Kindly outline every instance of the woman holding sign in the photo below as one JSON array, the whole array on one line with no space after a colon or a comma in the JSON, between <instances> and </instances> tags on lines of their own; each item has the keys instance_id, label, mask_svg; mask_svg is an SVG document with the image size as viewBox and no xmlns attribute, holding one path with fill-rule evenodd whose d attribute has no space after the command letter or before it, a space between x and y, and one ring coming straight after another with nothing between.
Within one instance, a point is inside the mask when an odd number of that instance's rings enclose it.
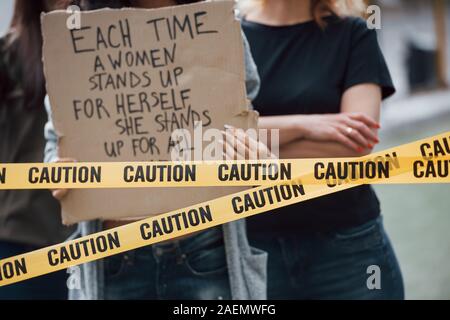
<instances>
[{"instance_id":1,"label":"woman holding sign","mask_svg":"<svg viewBox=\"0 0 450 320\"><path fill-rule=\"evenodd\" d=\"M248 246L244 221L213 228L179 239L137 249L92 263L83 265L80 272L73 272L81 275L81 288L71 288L70 297L74 299L243 299L264 299L266 295L265 273L266 267L266 254ZM140 8L156 8L198 1L181 1L159 0L139 1L78 1L79 5L88 10L106 7L122 8L128 6ZM244 39L245 51L247 95L249 99L255 98L259 85L259 80L254 64ZM94 221L79 223L79 235L87 235L127 223L118 221ZM68 159L58 159L57 148L57 138L52 121L47 122L46 133L47 140L46 161L65 161ZM56 198L61 199L67 194L68 190L55 190L53 193Z\"/></svg>"},{"instance_id":2,"label":"woman holding sign","mask_svg":"<svg viewBox=\"0 0 450 320\"><path fill-rule=\"evenodd\" d=\"M342 15L357 10L363 2L330 0L300 1L278 0L254 1L243 1L243 28L249 41L261 78L261 89L253 105L261 113L260 127L280 129L280 154L282 158L314 158L357 157L369 154L378 141L379 118L381 101L396 92L378 44L376 32L369 29L363 19ZM396 258L382 225L379 202L372 188L366 185L280 209L276 215L266 214L251 218L248 222L250 241L269 252L269 265L268 296L274 299L400 299L404 297L402 277Z\"/></svg>"}]
</instances>

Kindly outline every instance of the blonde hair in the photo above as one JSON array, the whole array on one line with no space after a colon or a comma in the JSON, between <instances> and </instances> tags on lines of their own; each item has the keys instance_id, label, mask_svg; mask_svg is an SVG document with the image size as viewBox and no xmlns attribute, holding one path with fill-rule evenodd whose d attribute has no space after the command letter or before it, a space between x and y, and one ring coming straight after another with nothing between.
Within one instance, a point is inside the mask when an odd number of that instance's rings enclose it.
<instances>
[{"instance_id":1,"label":"blonde hair","mask_svg":"<svg viewBox=\"0 0 450 320\"><path fill-rule=\"evenodd\" d=\"M331 2L335 2L335 5L338 9L338 14L343 15L351 15L362 16L366 14L367 6L366 2L363 0L336 0Z\"/></svg>"},{"instance_id":2,"label":"blonde hair","mask_svg":"<svg viewBox=\"0 0 450 320\"><path fill-rule=\"evenodd\" d=\"M365 16L367 6L364 0L310 0L311 4L311 14L314 19L321 27L325 27L325 23L323 19L324 15L331 14L339 16ZM238 0L238 7L240 11L244 14L250 10L256 5L263 6L266 0Z\"/></svg>"}]
</instances>

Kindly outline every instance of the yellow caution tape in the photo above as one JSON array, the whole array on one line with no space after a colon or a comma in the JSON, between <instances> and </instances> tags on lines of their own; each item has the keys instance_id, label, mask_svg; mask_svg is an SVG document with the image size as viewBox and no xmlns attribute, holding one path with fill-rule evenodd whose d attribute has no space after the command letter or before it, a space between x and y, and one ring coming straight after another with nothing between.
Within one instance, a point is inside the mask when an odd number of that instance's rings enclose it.
<instances>
[{"instance_id":1,"label":"yellow caution tape","mask_svg":"<svg viewBox=\"0 0 450 320\"><path fill-rule=\"evenodd\" d=\"M414 155L399 155L396 149L358 158L270 160L207 162L139 162L32 164L0 164L0 189L47 189L68 188L72 189L91 188L131 188L154 187L188 187L211 186L252 186L290 180L298 176L310 175L303 178L303 184L333 184L345 180L360 181L364 183L430 183L449 182L450 153L446 152L449 144L450 134L444 134L442 140L437 140L432 144L423 143ZM400 162L413 168L408 174L396 179L390 179L390 173Z\"/></svg>"},{"instance_id":2,"label":"yellow caution tape","mask_svg":"<svg viewBox=\"0 0 450 320\"><path fill-rule=\"evenodd\" d=\"M180 163L164 162L152 163L96 163L58 164L0 164L0 189L63 188L167 187L194 186L261 185L261 186L191 206L70 241L6 259L0 260L0 286L7 285L148 245L186 235L219 225L350 188L367 183L450 183L449 173L450 165L450 131L433 137L372 154L361 158L339 159L241 161L217 163ZM156 174L154 179L142 181L125 177L125 170L133 171L136 176L138 170L152 170L156 166L164 166L165 173ZM226 178L220 170L225 170L229 176L233 170L237 170L235 179ZM253 170L247 165L255 165L260 171ZM98 171L90 171L88 167L96 167ZM245 166L250 169L244 177ZM188 170L186 166L195 166ZM273 165L272 170L266 165Z\"/></svg>"}]
</instances>

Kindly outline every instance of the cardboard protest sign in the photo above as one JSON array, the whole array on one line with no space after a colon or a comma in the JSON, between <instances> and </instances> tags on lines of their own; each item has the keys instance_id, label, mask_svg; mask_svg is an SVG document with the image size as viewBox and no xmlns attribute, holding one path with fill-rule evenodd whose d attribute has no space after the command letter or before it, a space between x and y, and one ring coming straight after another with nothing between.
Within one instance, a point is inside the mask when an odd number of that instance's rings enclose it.
<instances>
[{"instance_id":1,"label":"cardboard protest sign","mask_svg":"<svg viewBox=\"0 0 450 320\"><path fill-rule=\"evenodd\" d=\"M175 129L188 129L191 133L199 121L203 129L214 128L223 129L225 124L246 128L256 126L256 115L248 110L245 92L245 79L243 46L239 22L234 18L232 1L215 1L153 10L142 9L100 10L81 13L81 28L70 30L65 26L69 13L56 11L42 16L44 66L54 125L59 138L58 151L60 157L70 157L82 161L136 161L169 160L176 143L170 136ZM67 224L98 218L113 220L117 219L143 217L164 212L214 198L237 190L226 188L197 188L189 189L158 189L72 190L62 202L63 220Z\"/></svg>"}]
</instances>

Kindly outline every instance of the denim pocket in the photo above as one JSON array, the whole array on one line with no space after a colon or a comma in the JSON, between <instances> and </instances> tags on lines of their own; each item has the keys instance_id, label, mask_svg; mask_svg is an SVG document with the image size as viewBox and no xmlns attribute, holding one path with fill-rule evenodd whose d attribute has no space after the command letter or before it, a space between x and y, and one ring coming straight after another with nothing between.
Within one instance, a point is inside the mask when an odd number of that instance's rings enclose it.
<instances>
[{"instance_id":1,"label":"denim pocket","mask_svg":"<svg viewBox=\"0 0 450 320\"><path fill-rule=\"evenodd\" d=\"M124 254L122 253L123 254L119 254L106 258L104 263L105 267L105 276L107 279L111 279L120 276L124 271L126 267L126 262Z\"/></svg>"},{"instance_id":2,"label":"denim pocket","mask_svg":"<svg viewBox=\"0 0 450 320\"><path fill-rule=\"evenodd\" d=\"M227 265L224 246L222 245L217 247L195 251L187 255L185 262L186 266L192 273L196 275L200 275L204 276L225 273L227 269Z\"/></svg>"},{"instance_id":3,"label":"denim pocket","mask_svg":"<svg viewBox=\"0 0 450 320\"><path fill-rule=\"evenodd\" d=\"M334 246L342 249L347 252L355 252L379 248L384 245L382 229L381 224L381 219L377 218L359 226L345 229L334 232L332 236L332 242Z\"/></svg>"}]
</instances>

